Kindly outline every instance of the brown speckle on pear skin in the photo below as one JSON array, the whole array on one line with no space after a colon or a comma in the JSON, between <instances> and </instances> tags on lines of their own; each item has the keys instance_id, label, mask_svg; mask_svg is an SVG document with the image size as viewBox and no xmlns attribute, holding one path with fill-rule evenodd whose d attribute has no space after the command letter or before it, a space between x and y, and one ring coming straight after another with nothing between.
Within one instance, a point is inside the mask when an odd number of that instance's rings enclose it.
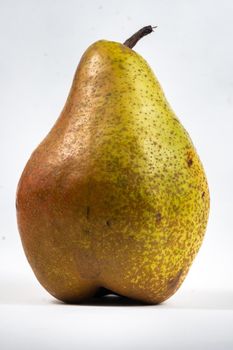
<instances>
[{"instance_id":1,"label":"brown speckle on pear skin","mask_svg":"<svg viewBox=\"0 0 233 350\"><path fill-rule=\"evenodd\" d=\"M190 157L187 161L188 166L191 167L193 163L193 161Z\"/></svg>"},{"instance_id":2,"label":"brown speckle on pear skin","mask_svg":"<svg viewBox=\"0 0 233 350\"><path fill-rule=\"evenodd\" d=\"M160 212L156 213L156 222L159 223L161 222L162 218L162 216Z\"/></svg>"},{"instance_id":3,"label":"brown speckle on pear skin","mask_svg":"<svg viewBox=\"0 0 233 350\"><path fill-rule=\"evenodd\" d=\"M175 277L170 280L169 279L168 286L168 291L171 291L169 290L173 291L177 286L178 285L183 272L182 268L177 274Z\"/></svg>"},{"instance_id":4,"label":"brown speckle on pear skin","mask_svg":"<svg viewBox=\"0 0 233 350\"><path fill-rule=\"evenodd\" d=\"M107 219L106 224L108 227L111 227L111 222L112 221L108 220Z\"/></svg>"}]
</instances>

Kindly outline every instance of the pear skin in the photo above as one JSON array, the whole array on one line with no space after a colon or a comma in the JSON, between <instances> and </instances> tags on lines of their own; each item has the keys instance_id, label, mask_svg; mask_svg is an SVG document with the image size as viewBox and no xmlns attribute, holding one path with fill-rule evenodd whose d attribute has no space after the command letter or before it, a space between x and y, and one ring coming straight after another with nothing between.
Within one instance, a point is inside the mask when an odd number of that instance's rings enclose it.
<instances>
[{"instance_id":1,"label":"pear skin","mask_svg":"<svg viewBox=\"0 0 233 350\"><path fill-rule=\"evenodd\" d=\"M167 102L160 84L146 61L132 49L120 43L102 40L91 45L83 55L76 71L71 89L62 113L47 136L32 154L19 181L17 192L17 219L23 247L28 260L36 276L45 289L55 297L66 302L80 302L96 294L101 287L121 295L148 303L156 304L165 300L175 293L185 278L203 240L209 214L209 192L204 170L190 137Z\"/></svg>"}]
</instances>

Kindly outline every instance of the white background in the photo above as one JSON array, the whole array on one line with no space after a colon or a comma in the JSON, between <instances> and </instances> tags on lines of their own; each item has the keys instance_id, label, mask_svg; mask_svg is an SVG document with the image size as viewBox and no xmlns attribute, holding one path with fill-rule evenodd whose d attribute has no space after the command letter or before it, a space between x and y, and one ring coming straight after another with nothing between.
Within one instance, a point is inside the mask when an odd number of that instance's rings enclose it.
<instances>
[{"instance_id":1,"label":"white background","mask_svg":"<svg viewBox=\"0 0 233 350\"><path fill-rule=\"evenodd\" d=\"M232 159L233 137L233 0L187 0L125 1L35 0L0 0L0 150L1 154L0 191L0 350L17 349L170 349L233 349L233 236L232 229L233 163ZM65 102L76 67L82 54L89 45L100 38L122 42L141 27L148 24L159 25L155 32L138 43L135 50L147 60L155 72L171 105L191 136L206 170L211 196L211 210L207 233L202 247L184 283L176 295L160 306L142 306L122 300L109 299L96 304L69 306L55 301L37 282L24 256L17 229L15 213L15 193L18 180L25 164L31 153L53 125Z\"/></svg>"}]
</instances>

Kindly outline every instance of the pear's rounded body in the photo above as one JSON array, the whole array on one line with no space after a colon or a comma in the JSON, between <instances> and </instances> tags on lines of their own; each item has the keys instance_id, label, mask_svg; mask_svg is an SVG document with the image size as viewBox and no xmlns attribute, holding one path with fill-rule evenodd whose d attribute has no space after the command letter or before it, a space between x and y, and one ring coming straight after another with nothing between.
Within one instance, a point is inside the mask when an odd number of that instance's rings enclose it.
<instances>
[{"instance_id":1,"label":"pear's rounded body","mask_svg":"<svg viewBox=\"0 0 233 350\"><path fill-rule=\"evenodd\" d=\"M190 138L172 111L155 76L143 58L132 50L119 43L100 41L92 45L83 56L76 72L70 93L61 115L48 135L34 152L26 166L19 183L17 194L17 216L22 242L28 259L39 281L53 295L60 300L77 302L95 294L101 286L122 295L151 303L159 303L173 294L183 281L201 244L207 223L209 208L209 193L204 171Z\"/></svg>"}]
</instances>

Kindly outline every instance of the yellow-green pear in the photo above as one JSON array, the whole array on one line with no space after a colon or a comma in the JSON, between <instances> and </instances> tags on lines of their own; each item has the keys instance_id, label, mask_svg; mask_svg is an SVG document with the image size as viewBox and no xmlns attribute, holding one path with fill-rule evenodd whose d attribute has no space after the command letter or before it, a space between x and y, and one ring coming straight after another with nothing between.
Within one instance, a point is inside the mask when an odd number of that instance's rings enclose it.
<instances>
[{"instance_id":1,"label":"yellow-green pear","mask_svg":"<svg viewBox=\"0 0 233 350\"><path fill-rule=\"evenodd\" d=\"M89 47L82 57L77 69L68 98L59 118L47 136L32 154L20 179L17 192L17 216L19 229L26 256L36 276L45 289L55 297L66 302L80 302L96 294L102 288L127 297L154 304L164 301L177 290L185 278L202 242L207 223L209 208L209 192L204 170L190 137L167 102L160 84L146 61L132 48L140 38L152 31L152 26L147 26L140 30L123 44L104 40L97 41Z\"/></svg>"}]
</instances>

